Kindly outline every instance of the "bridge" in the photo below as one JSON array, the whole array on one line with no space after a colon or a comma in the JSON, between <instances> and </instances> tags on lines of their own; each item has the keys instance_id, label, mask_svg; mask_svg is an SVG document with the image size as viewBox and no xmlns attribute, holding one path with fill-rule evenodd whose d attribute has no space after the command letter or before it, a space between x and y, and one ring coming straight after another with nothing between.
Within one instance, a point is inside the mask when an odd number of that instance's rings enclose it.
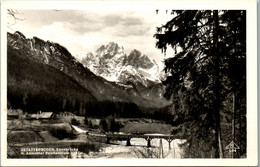
<instances>
[{"instance_id":1,"label":"bridge","mask_svg":"<svg viewBox=\"0 0 260 167\"><path fill-rule=\"evenodd\" d=\"M110 140L112 139L121 140L126 140L126 146L131 146L130 140L133 138L144 138L147 142L147 147L151 147L151 140L154 139L164 139L168 141L169 145L169 149L171 149L170 145L173 140L176 139L176 136L171 135L159 134L120 134L108 133L106 134L107 140L107 144L110 144Z\"/></svg>"}]
</instances>

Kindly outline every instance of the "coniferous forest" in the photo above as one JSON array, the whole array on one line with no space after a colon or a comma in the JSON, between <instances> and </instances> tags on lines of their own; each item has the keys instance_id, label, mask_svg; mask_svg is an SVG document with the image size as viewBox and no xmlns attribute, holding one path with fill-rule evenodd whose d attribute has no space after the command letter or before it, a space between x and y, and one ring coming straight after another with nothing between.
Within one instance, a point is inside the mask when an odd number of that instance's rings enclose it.
<instances>
[{"instance_id":1,"label":"coniferous forest","mask_svg":"<svg viewBox=\"0 0 260 167\"><path fill-rule=\"evenodd\" d=\"M213 152L215 158L223 157L223 140L226 144L227 139L225 134L227 130L224 122L232 123L234 128L234 135L230 138L244 147L234 156L239 157L245 153L246 143L246 11L240 10L173 10L172 13L174 17L162 26L157 28L157 32L155 35L157 42L156 46L164 52L170 47L175 51L175 55L165 60L165 72L169 74L167 78L163 82L166 86L165 96L173 101L173 110L175 115L184 115L180 117L185 123L185 127L189 132L189 146L187 146L187 155L197 157L205 157L213 155L206 152ZM198 149L202 149L202 152L197 152Z\"/></svg>"}]
</instances>

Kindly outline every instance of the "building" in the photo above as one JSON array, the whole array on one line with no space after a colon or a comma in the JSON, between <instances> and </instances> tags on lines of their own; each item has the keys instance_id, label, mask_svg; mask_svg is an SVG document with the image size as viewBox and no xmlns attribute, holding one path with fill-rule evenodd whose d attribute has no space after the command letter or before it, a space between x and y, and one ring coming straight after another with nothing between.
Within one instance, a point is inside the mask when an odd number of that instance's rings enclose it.
<instances>
[{"instance_id":1,"label":"building","mask_svg":"<svg viewBox=\"0 0 260 167\"><path fill-rule=\"evenodd\" d=\"M52 112L40 112L42 111L38 112L39 113L29 115L29 119L50 119L54 117L54 113Z\"/></svg>"}]
</instances>

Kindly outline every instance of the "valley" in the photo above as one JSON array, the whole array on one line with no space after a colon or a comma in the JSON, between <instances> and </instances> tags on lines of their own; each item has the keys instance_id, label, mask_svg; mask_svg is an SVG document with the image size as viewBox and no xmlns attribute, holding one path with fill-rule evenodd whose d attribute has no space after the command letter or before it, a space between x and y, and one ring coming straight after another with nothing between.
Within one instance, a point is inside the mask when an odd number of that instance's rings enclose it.
<instances>
[{"instance_id":1,"label":"valley","mask_svg":"<svg viewBox=\"0 0 260 167\"><path fill-rule=\"evenodd\" d=\"M156 139L151 140L151 147L147 148L147 140L140 138L131 138L131 146L126 146L126 139L115 140L117 139L112 139L108 145L106 135L109 134L155 134L161 133L166 134L171 134L173 126L158 120L135 118L115 119L116 123L120 124L120 127L117 132L105 132L100 119L92 118L88 118L87 125L84 117L75 115L67 112L65 113L56 114L51 118L41 118L40 113L38 118L34 119L31 115L24 115L21 111L17 119L8 119L7 124L8 122L8 151L7 153L9 158L92 158L182 158L182 153L180 145L185 141L176 134L173 141L169 144L165 139ZM8 112L18 112L14 110ZM112 118L106 118L107 121Z\"/></svg>"}]
</instances>

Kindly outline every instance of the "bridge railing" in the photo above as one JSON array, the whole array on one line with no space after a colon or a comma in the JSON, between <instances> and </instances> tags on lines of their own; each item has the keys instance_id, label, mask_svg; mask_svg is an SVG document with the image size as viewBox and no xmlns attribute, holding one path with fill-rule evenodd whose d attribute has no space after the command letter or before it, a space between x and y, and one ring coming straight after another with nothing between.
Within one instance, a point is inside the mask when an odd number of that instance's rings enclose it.
<instances>
[{"instance_id":1,"label":"bridge railing","mask_svg":"<svg viewBox=\"0 0 260 167\"><path fill-rule=\"evenodd\" d=\"M163 139L167 140L169 143L170 146L171 141L177 137L172 135L150 134L120 134L108 133L106 134L107 138L107 143L110 143L110 139L123 139L127 141L126 144L128 146L132 145L131 144L130 142L131 138L144 138L147 142L147 147L151 147L151 140L156 138Z\"/></svg>"}]
</instances>

